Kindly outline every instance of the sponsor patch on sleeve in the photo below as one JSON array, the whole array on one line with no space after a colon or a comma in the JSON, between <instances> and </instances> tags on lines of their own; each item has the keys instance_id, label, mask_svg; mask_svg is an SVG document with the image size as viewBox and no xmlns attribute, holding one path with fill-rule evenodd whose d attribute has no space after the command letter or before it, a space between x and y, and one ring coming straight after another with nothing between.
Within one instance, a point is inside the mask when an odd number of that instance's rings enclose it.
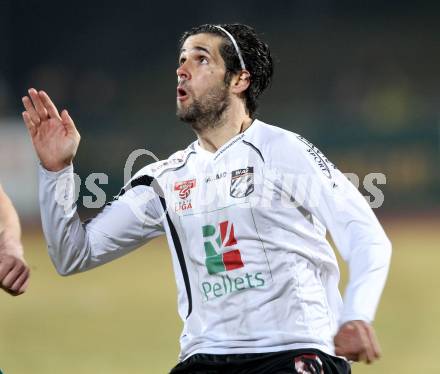
<instances>
[{"instance_id":1,"label":"sponsor patch on sleeve","mask_svg":"<svg viewBox=\"0 0 440 374\"><path fill-rule=\"evenodd\" d=\"M336 166L328 160L322 152L313 144L303 137L297 134L297 138L307 147L306 151L314 160L320 169L327 178L331 179L332 177L331 171L337 168Z\"/></svg>"}]
</instances>

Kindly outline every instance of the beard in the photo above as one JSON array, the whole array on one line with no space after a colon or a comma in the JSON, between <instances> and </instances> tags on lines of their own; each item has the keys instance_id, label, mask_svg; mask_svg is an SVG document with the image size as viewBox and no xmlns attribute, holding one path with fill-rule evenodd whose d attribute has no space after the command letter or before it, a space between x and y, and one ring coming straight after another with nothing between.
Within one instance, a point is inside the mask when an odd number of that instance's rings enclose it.
<instances>
[{"instance_id":1,"label":"beard","mask_svg":"<svg viewBox=\"0 0 440 374\"><path fill-rule=\"evenodd\" d=\"M194 130L200 131L204 129L216 127L220 122L224 113L230 104L230 101L228 93L228 87L224 82L221 86L215 87L199 99L193 97L193 102L186 107L177 107L176 116L182 121L190 124Z\"/></svg>"}]
</instances>

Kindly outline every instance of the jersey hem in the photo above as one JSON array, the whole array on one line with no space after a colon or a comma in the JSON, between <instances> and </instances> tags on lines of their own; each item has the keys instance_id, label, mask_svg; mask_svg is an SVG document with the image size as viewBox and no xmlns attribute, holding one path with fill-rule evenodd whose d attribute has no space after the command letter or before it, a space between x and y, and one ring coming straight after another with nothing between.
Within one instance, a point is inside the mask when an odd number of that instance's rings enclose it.
<instances>
[{"instance_id":1,"label":"jersey hem","mask_svg":"<svg viewBox=\"0 0 440 374\"><path fill-rule=\"evenodd\" d=\"M196 354L229 354L227 355L236 354L259 353L269 353L278 352L296 349L316 349L321 351L327 354L335 357L339 357L345 359L344 357L336 356L334 351L327 346L318 344L308 343L310 344L298 343L288 345L276 347L267 347L245 348L200 348L193 351L184 356L179 357L179 362L181 362Z\"/></svg>"}]
</instances>

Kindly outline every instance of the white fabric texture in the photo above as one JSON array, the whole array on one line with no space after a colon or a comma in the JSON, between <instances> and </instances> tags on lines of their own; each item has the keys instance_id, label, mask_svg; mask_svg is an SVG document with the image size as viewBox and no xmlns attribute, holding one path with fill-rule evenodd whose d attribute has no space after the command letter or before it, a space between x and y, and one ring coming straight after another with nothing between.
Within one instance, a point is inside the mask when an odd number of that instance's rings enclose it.
<instances>
[{"instance_id":1,"label":"white fabric texture","mask_svg":"<svg viewBox=\"0 0 440 374\"><path fill-rule=\"evenodd\" d=\"M117 258L140 246L158 235L166 234L171 251L178 292L178 310L184 324L181 340L180 360L196 353L224 354L270 352L298 348L317 348L334 355L333 337L339 325L349 320L373 320L389 268L391 245L374 214L363 197L341 172L312 144L297 134L255 120L245 132L237 135L213 154L204 150L195 142L185 150L177 152L168 159L147 166L137 173L119 198L106 206L98 216L86 223L81 223L71 198L73 186L73 168L67 168L57 173L52 173L40 167L40 200L42 221L50 256L57 270L64 275L87 270ZM343 259L348 263L350 276L343 303L338 289L339 271L334 251L326 239L328 229Z\"/></svg>"}]
</instances>

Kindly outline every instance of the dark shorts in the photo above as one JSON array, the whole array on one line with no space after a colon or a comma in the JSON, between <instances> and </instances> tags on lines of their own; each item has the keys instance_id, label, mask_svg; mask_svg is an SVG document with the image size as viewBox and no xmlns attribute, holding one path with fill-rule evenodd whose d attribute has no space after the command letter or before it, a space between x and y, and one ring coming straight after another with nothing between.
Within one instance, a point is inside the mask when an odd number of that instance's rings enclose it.
<instances>
[{"instance_id":1,"label":"dark shorts","mask_svg":"<svg viewBox=\"0 0 440 374\"><path fill-rule=\"evenodd\" d=\"M170 374L292 374L350 374L351 370L350 365L344 360L324 353L318 350L312 349L300 349L271 353L241 354L222 355L204 354L195 354L179 364L171 370Z\"/></svg>"}]
</instances>

